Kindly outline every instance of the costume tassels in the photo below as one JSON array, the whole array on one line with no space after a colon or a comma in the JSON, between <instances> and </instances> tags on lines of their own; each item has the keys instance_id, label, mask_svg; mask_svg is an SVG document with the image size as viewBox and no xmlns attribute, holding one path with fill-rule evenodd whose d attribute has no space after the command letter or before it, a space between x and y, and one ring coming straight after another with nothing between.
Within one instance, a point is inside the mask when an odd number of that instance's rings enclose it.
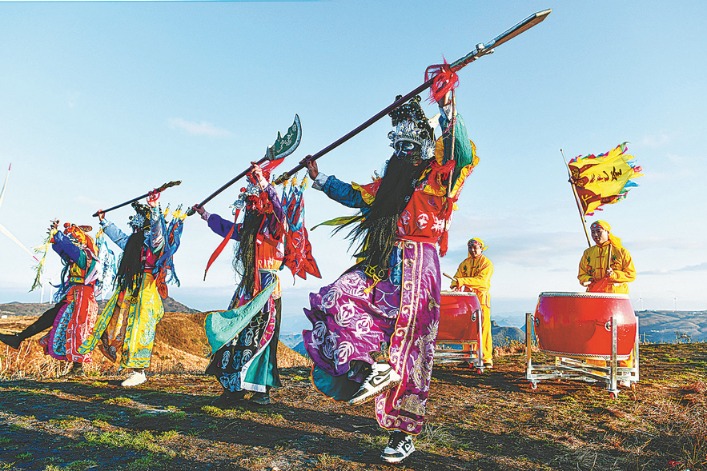
<instances>
[{"instance_id":1,"label":"costume tassels","mask_svg":"<svg viewBox=\"0 0 707 471\"><path fill-rule=\"evenodd\" d=\"M49 247L52 243L52 239L57 230L55 227L50 227L47 233L47 236L44 241L42 245L34 248L34 252L37 254L42 254L37 265L34 268L36 275L31 288L30 287L30 292L42 286L41 279Z\"/></svg>"},{"instance_id":2,"label":"costume tassels","mask_svg":"<svg viewBox=\"0 0 707 471\"><path fill-rule=\"evenodd\" d=\"M459 79L457 74L451 67L444 58L444 64L430 65L425 72L425 82L433 78L433 81L430 90L430 95L429 100L431 103L438 102L450 91L455 89L459 84Z\"/></svg>"},{"instance_id":3,"label":"costume tassels","mask_svg":"<svg viewBox=\"0 0 707 471\"><path fill-rule=\"evenodd\" d=\"M304 224L304 215L305 207L303 193L307 186L308 181L306 174L298 187L296 177L292 179L288 190L287 184L283 185L282 195L281 199L287 220L287 231L285 239L285 256L283 262L291 271L293 275L306 280L307 273L321 279L321 275L317 264L312 254L311 244L308 237L308 233Z\"/></svg>"},{"instance_id":4,"label":"costume tassels","mask_svg":"<svg viewBox=\"0 0 707 471\"><path fill-rule=\"evenodd\" d=\"M220 255L230 240L234 232L236 227L236 223L240 214L241 208L234 208L234 218L233 225L228 233L220 243L211 255L207 263L205 270L203 279L205 280L207 274L210 267L214 262Z\"/></svg>"}]
</instances>

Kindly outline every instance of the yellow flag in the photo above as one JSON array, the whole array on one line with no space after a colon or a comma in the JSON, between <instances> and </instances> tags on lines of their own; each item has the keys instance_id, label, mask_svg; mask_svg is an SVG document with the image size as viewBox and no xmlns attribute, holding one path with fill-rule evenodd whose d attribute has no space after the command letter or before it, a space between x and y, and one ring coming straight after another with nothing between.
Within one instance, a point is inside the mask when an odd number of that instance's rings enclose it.
<instances>
[{"instance_id":1,"label":"yellow flag","mask_svg":"<svg viewBox=\"0 0 707 471\"><path fill-rule=\"evenodd\" d=\"M638 186L632 179L642 176L641 167L634 165L633 156L626 153L627 149L626 142L606 153L597 155L579 156L571 160L568 166L570 170L572 182L576 189L582 205L584 215L591 215L605 204L613 204L625 198L630 188Z\"/></svg>"}]
</instances>

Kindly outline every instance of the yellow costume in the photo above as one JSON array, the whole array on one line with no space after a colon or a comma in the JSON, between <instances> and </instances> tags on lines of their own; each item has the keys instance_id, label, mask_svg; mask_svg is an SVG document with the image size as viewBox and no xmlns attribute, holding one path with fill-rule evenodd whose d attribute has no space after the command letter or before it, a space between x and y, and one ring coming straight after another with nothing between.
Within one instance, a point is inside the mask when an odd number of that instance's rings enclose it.
<instances>
[{"instance_id":1,"label":"yellow costume","mask_svg":"<svg viewBox=\"0 0 707 471\"><path fill-rule=\"evenodd\" d=\"M493 265L491 261L483 255L475 257L471 256L465 259L459 266L455 275L455 279L450 286L453 288L459 288L464 291L473 291L479 300L482 310L482 359L485 365L493 365L493 348L490 313L490 297L489 293L490 285L490 280L493 273Z\"/></svg>"},{"instance_id":2,"label":"yellow costume","mask_svg":"<svg viewBox=\"0 0 707 471\"><path fill-rule=\"evenodd\" d=\"M635 280L636 274L633 262L630 253L621 244L620 239L610 234L609 240L600 245L595 245L585 250L579 264L578 280L582 285L591 282L587 291L628 294L628 283ZM603 221L596 221L599 225L609 232L610 226ZM606 277L606 269L610 266L613 271L610 276Z\"/></svg>"},{"instance_id":3,"label":"yellow costume","mask_svg":"<svg viewBox=\"0 0 707 471\"><path fill-rule=\"evenodd\" d=\"M636 274L631 255L623 246L619 238L610 233L611 228L609 224L604 221L598 220L591 225L597 225L609 232L609 240L601 244L597 244L585 250L579 264L578 280L584 286L589 283L586 291L628 294L628 283L635 280ZM619 361L619 366L632 368L634 355L633 351L627 360ZM602 360L587 360L588 363L599 366L606 366L606 362ZM614 271L609 276L605 274L608 266Z\"/></svg>"}]
</instances>

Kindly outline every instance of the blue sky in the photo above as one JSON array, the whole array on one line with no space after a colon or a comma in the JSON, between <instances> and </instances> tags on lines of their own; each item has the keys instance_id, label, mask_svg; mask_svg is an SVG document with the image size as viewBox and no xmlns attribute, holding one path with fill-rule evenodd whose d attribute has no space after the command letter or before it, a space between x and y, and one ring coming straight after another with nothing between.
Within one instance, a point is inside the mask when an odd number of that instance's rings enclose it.
<instances>
[{"instance_id":1,"label":"blue sky","mask_svg":"<svg viewBox=\"0 0 707 471\"><path fill-rule=\"evenodd\" d=\"M634 258L639 277L630 287L635 309L707 309L707 226L703 193L707 162L704 141L707 131L704 52L707 5L702 1L660 2L643 1L533 2L439 1L362 1L207 3L76 2L0 3L0 171L13 164L0 222L28 246L39 245L51 218L78 223L96 222L89 215L173 179L183 184L162 194L163 203L192 205L261 157L280 130L284 132L298 112L304 129L300 149L283 165L289 168L308 153L315 153L421 83L426 65L459 58L480 42L486 42L535 11L553 8L549 19L461 71L458 103L482 162L468 180L451 229L449 254L441 261L444 272L452 273L466 254L465 243L470 236L483 237L496 270L492 282L493 315L501 317L531 312L541 291L581 291L576 279L577 262L586 245L559 148L568 156L605 152L625 140L645 174L623 202L606 207L600 217L609 221ZM225 308L235 284L228 249L202 282L203 266L219 241L200 219L188 218L176 264L183 285L170 293L178 300L200 310ZM285 331L300 329L308 293L333 279L351 264L347 241L321 227L310 234L324 279L294 280L283 271ZM319 160L321 170L347 180L367 182L389 155L387 118ZM40 292L27 293L33 279L32 260L6 237L0 234L0 302L40 300ZM311 189L306 193L308 226L349 212ZM208 203L207 210L226 215L238 185ZM57 282L60 266L57 257L50 254L45 275ZM122 208L109 216L123 227L131 211Z\"/></svg>"}]
</instances>

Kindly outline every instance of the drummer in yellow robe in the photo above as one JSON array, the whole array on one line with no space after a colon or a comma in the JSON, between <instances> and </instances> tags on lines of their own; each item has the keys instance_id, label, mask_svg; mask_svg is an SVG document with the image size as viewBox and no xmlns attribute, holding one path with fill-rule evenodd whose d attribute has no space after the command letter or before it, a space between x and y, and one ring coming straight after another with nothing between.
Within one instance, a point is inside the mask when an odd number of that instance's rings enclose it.
<instances>
[{"instance_id":1,"label":"drummer in yellow robe","mask_svg":"<svg viewBox=\"0 0 707 471\"><path fill-rule=\"evenodd\" d=\"M591 236L594 241L595 245L585 250L579 264L578 280L590 292L619 293L628 294L628 283L635 280L636 274L632 258L628 250L623 247L620 239L611 233L611 227L606 221L598 220L591 224L590 229ZM619 366L633 367L633 352L627 360L619 362ZM605 367L606 362L602 360L588 360L589 363Z\"/></svg>"},{"instance_id":2,"label":"drummer in yellow robe","mask_svg":"<svg viewBox=\"0 0 707 471\"><path fill-rule=\"evenodd\" d=\"M580 261L578 277L580 283L587 288L587 292L628 293L628 283L634 281L636 276L634 265L630 253L622 245L620 239L612 234L610 225L606 221L596 220L590 227L591 235L595 245L585 250Z\"/></svg>"},{"instance_id":3,"label":"drummer in yellow robe","mask_svg":"<svg viewBox=\"0 0 707 471\"><path fill-rule=\"evenodd\" d=\"M493 271L493 263L481 253L487 248L482 239L474 237L468 241L468 248L469 256L459 266L451 284L452 289L460 291L470 291L476 294L482 309L482 360L485 367L489 368L493 367L493 348L490 313L490 282Z\"/></svg>"}]
</instances>

